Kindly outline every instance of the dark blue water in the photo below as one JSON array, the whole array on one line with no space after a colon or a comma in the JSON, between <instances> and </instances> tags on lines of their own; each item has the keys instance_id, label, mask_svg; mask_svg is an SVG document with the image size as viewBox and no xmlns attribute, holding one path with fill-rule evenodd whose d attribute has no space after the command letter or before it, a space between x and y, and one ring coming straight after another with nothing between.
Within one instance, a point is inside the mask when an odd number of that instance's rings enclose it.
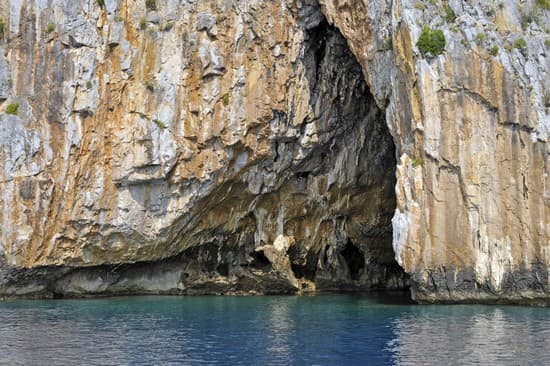
<instances>
[{"instance_id":1,"label":"dark blue water","mask_svg":"<svg viewBox=\"0 0 550 366\"><path fill-rule=\"evenodd\" d=\"M303 297L161 297L47 301L17 301L0 303L0 365L119 365L128 364L161 365L165 364L252 365L487 365L550 365L550 309L522 307L476 306L423 306L395 303L386 299L340 295Z\"/></svg>"}]
</instances>

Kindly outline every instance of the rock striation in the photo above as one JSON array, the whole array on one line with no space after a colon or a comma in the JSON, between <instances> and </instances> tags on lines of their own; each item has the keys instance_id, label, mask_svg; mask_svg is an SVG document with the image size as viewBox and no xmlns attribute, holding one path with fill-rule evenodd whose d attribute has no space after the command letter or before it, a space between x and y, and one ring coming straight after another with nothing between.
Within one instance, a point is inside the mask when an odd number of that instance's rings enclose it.
<instances>
[{"instance_id":1,"label":"rock striation","mask_svg":"<svg viewBox=\"0 0 550 366\"><path fill-rule=\"evenodd\" d=\"M550 126L549 12L545 2L376 0L186 1L167 0L43 1L11 0L0 3L0 136L0 296L50 297L124 294L283 293L410 288L414 299L421 302L456 302L465 301L545 303L550 302L550 193L547 161ZM445 40L443 52L430 55L416 45L424 29L441 30Z\"/></svg>"}]
</instances>

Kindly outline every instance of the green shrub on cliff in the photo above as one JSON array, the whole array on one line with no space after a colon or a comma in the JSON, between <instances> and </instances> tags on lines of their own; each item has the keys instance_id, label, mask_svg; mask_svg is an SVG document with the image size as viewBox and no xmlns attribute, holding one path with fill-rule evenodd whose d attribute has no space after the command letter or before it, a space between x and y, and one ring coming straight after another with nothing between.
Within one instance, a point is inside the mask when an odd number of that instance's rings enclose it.
<instances>
[{"instance_id":1,"label":"green shrub on cliff","mask_svg":"<svg viewBox=\"0 0 550 366\"><path fill-rule=\"evenodd\" d=\"M11 115L17 115L18 113L19 107L19 103L15 102L8 105L5 110L5 113Z\"/></svg>"},{"instance_id":2,"label":"green shrub on cliff","mask_svg":"<svg viewBox=\"0 0 550 366\"><path fill-rule=\"evenodd\" d=\"M427 26L422 28L422 31L417 43L417 46L424 57L428 55L437 56L443 53L445 49L446 43L445 37L442 30L437 29L433 29Z\"/></svg>"},{"instance_id":3,"label":"green shrub on cliff","mask_svg":"<svg viewBox=\"0 0 550 366\"><path fill-rule=\"evenodd\" d=\"M514 47L520 50L525 50L527 47L527 43L524 38L518 38L514 43Z\"/></svg>"}]
</instances>

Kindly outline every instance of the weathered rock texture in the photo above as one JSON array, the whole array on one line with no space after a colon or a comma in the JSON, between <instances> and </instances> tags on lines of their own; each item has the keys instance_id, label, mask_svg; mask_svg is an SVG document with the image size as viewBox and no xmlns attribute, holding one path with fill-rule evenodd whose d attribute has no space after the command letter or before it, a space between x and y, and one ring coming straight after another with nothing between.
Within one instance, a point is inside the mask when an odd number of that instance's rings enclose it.
<instances>
[{"instance_id":1,"label":"weathered rock texture","mask_svg":"<svg viewBox=\"0 0 550 366\"><path fill-rule=\"evenodd\" d=\"M18 114L0 114L0 235L1 239L0 292L3 296L50 296L143 293L290 293L297 291L391 289L407 288L410 274L413 296L419 301L478 301L549 302L550 204L548 149L550 88L549 67L549 13L536 2L366 0L200 1L158 0L148 7L145 1L48 1L3 0L0 4L0 91L1 111L19 102ZM443 30L447 41L445 52L436 57L419 53L416 42L424 25Z\"/></svg>"},{"instance_id":2,"label":"weathered rock texture","mask_svg":"<svg viewBox=\"0 0 550 366\"><path fill-rule=\"evenodd\" d=\"M550 231L550 186L548 160L548 135L550 128L548 105L550 96L548 22L549 13L538 2L490 1L325 1L321 2L330 22L339 27L362 66L377 103L386 110L387 121L395 141L399 160L397 168L397 207L393 222L393 243L399 263L412 277L413 296L420 301L549 301ZM422 57L416 45L422 26L443 29L447 42L445 54L432 58ZM446 14L444 4L454 11L456 19ZM387 43L392 45L393 51L385 51Z\"/></svg>"}]
</instances>

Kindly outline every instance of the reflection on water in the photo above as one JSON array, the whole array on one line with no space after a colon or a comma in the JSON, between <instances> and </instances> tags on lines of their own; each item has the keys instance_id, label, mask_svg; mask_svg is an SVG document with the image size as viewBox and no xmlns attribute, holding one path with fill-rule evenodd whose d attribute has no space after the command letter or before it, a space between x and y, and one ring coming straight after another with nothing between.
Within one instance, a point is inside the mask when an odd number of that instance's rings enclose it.
<instances>
[{"instance_id":1,"label":"reflection on water","mask_svg":"<svg viewBox=\"0 0 550 366\"><path fill-rule=\"evenodd\" d=\"M190 298L164 297L61 301L21 301L0 303L0 364L19 365L47 364L52 365L189 364L230 365L376 365L392 364L403 365L479 365L550 365L550 309L517 307L463 306L419 306L397 303L378 298L346 296L315 296L311 297L196 297Z\"/></svg>"},{"instance_id":2,"label":"reflection on water","mask_svg":"<svg viewBox=\"0 0 550 366\"><path fill-rule=\"evenodd\" d=\"M550 365L550 309L511 307L498 307L460 306L440 307L432 306L428 307L415 307L415 311L398 316L391 324L395 331L395 338L388 343L388 350L393 353L393 360L399 365L422 364L437 364L436 360L444 360L447 365L472 365L481 363L491 365Z\"/></svg>"}]
</instances>

